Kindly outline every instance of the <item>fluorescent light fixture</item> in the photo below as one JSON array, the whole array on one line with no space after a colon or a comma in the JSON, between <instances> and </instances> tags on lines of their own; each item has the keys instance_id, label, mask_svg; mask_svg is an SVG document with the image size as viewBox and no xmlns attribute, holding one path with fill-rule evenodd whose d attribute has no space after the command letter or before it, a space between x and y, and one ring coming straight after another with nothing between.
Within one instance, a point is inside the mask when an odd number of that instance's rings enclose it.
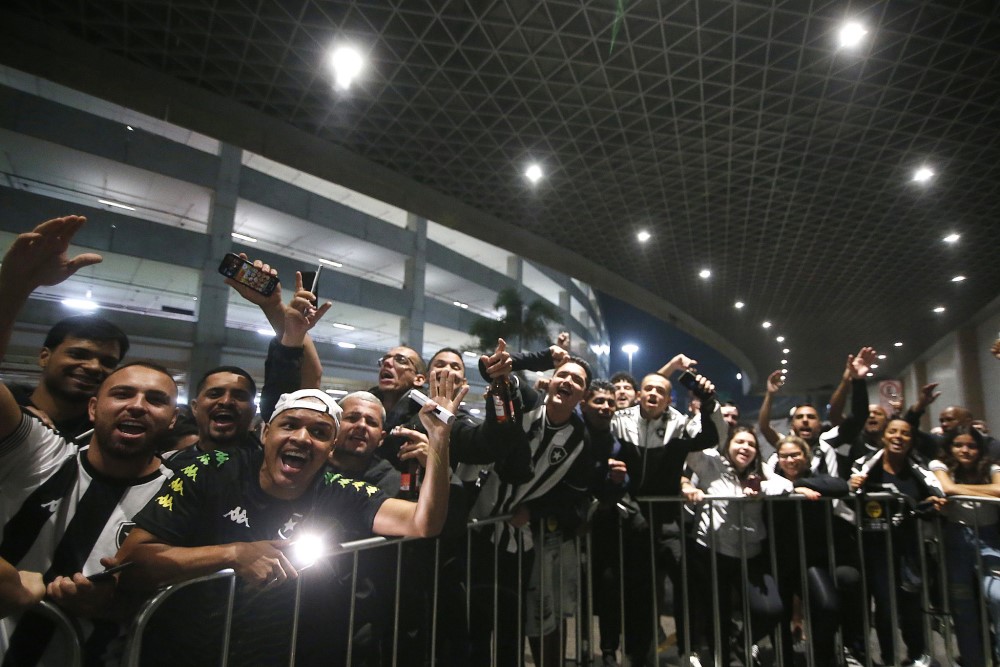
<instances>
[{"instance_id":1,"label":"fluorescent light fixture","mask_svg":"<svg viewBox=\"0 0 1000 667\"><path fill-rule=\"evenodd\" d=\"M253 237L235 232L232 232L231 235L233 238L251 243L257 243L259 240Z\"/></svg>"},{"instance_id":2,"label":"fluorescent light fixture","mask_svg":"<svg viewBox=\"0 0 1000 667\"><path fill-rule=\"evenodd\" d=\"M637 237L638 241L644 243L650 240L651 236L650 232L646 230L642 230L637 233Z\"/></svg>"},{"instance_id":3,"label":"fluorescent light fixture","mask_svg":"<svg viewBox=\"0 0 1000 667\"><path fill-rule=\"evenodd\" d=\"M543 176L542 168L536 163L529 165L525 172L525 177L533 184L537 183Z\"/></svg>"},{"instance_id":4,"label":"fluorescent light fixture","mask_svg":"<svg viewBox=\"0 0 1000 667\"><path fill-rule=\"evenodd\" d=\"M127 210L131 211L135 211L137 209L135 207L118 202L113 201L104 199L98 199L98 202L106 205Z\"/></svg>"},{"instance_id":5,"label":"fluorescent light fixture","mask_svg":"<svg viewBox=\"0 0 1000 667\"><path fill-rule=\"evenodd\" d=\"M334 322L332 326L336 328L349 331L353 331L356 329L354 326L338 322Z\"/></svg>"},{"instance_id":6,"label":"fluorescent light fixture","mask_svg":"<svg viewBox=\"0 0 1000 667\"><path fill-rule=\"evenodd\" d=\"M66 298L68 299L63 299L61 303L65 306L76 310L87 311L92 311L98 309L99 305L94 301L87 299L80 299Z\"/></svg>"},{"instance_id":7,"label":"fluorescent light fixture","mask_svg":"<svg viewBox=\"0 0 1000 667\"><path fill-rule=\"evenodd\" d=\"M963 275L957 275L950 280L953 282L963 282L967 278Z\"/></svg>"},{"instance_id":8,"label":"fluorescent light fixture","mask_svg":"<svg viewBox=\"0 0 1000 667\"><path fill-rule=\"evenodd\" d=\"M887 357L888 356L884 354L881 354L877 355L877 358L881 360L885 360Z\"/></svg>"},{"instance_id":9,"label":"fluorescent light fixture","mask_svg":"<svg viewBox=\"0 0 1000 667\"><path fill-rule=\"evenodd\" d=\"M468 309L469 305L465 303L458 301L453 301L453 305L464 309Z\"/></svg>"},{"instance_id":10,"label":"fluorescent light fixture","mask_svg":"<svg viewBox=\"0 0 1000 667\"><path fill-rule=\"evenodd\" d=\"M779 343L783 343L785 341L785 337L782 335L778 335L775 340Z\"/></svg>"},{"instance_id":11,"label":"fluorescent light fixture","mask_svg":"<svg viewBox=\"0 0 1000 667\"><path fill-rule=\"evenodd\" d=\"M861 24L857 22L852 21L844 24L841 28L838 34L839 45L844 48L851 48L860 44L864 37L868 34L868 30Z\"/></svg>"},{"instance_id":12,"label":"fluorescent light fixture","mask_svg":"<svg viewBox=\"0 0 1000 667\"><path fill-rule=\"evenodd\" d=\"M330 59L330 63L333 69L336 85L340 89L348 89L354 80L362 70L363 62L361 55L355 48L348 46L342 46L335 49L331 54Z\"/></svg>"},{"instance_id":13,"label":"fluorescent light fixture","mask_svg":"<svg viewBox=\"0 0 1000 667\"><path fill-rule=\"evenodd\" d=\"M951 233L943 238L942 240L947 243L952 244L957 242L960 238L960 234L956 233Z\"/></svg>"},{"instance_id":14,"label":"fluorescent light fixture","mask_svg":"<svg viewBox=\"0 0 1000 667\"><path fill-rule=\"evenodd\" d=\"M902 347L903 345L903 343L901 342L895 342L894 345L896 347Z\"/></svg>"},{"instance_id":15,"label":"fluorescent light fixture","mask_svg":"<svg viewBox=\"0 0 1000 667\"><path fill-rule=\"evenodd\" d=\"M933 312L936 313L942 313L946 310L944 306L938 306L934 308L933 307Z\"/></svg>"},{"instance_id":16,"label":"fluorescent light fixture","mask_svg":"<svg viewBox=\"0 0 1000 667\"><path fill-rule=\"evenodd\" d=\"M260 328L262 329L257 329L257 333L263 336L272 337L276 334L272 329Z\"/></svg>"},{"instance_id":17,"label":"fluorescent light fixture","mask_svg":"<svg viewBox=\"0 0 1000 667\"><path fill-rule=\"evenodd\" d=\"M708 269L702 269L699 273L699 277L703 279L707 279L707 278L711 277L711 271Z\"/></svg>"},{"instance_id":18,"label":"fluorescent light fixture","mask_svg":"<svg viewBox=\"0 0 1000 667\"><path fill-rule=\"evenodd\" d=\"M745 303L742 301L736 301L734 304L734 308L739 309L741 309L745 307Z\"/></svg>"},{"instance_id":19,"label":"fluorescent light fixture","mask_svg":"<svg viewBox=\"0 0 1000 667\"><path fill-rule=\"evenodd\" d=\"M335 268L339 268L344 267L342 263L330 260L323 258L318 258L318 262Z\"/></svg>"},{"instance_id":20,"label":"fluorescent light fixture","mask_svg":"<svg viewBox=\"0 0 1000 667\"><path fill-rule=\"evenodd\" d=\"M347 342L338 342L337 345L342 348L349 349L353 349L357 348L357 345L353 343Z\"/></svg>"},{"instance_id":21,"label":"fluorescent light fixture","mask_svg":"<svg viewBox=\"0 0 1000 667\"><path fill-rule=\"evenodd\" d=\"M478 358L479 356L476 352L467 350L462 353L463 355L464 356L472 358Z\"/></svg>"},{"instance_id":22,"label":"fluorescent light fixture","mask_svg":"<svg viewBox=\"0 0 1000 667\"><path fill-rule=\"evenodd\" d=\"M772 324L770 321L765 321L763 322L762 323L762 327L766 329L771 328Z\"/></svg>"},{"instance_id":23,"label":"fluorescent light fixture","mask_svg":"<svg viewBox=\"0 0 1000 667\"><path fill-rule=\"evenodd\" d=\"M477 415L481 413L481 410L477 408L472 408L469 410L470 414Z\"/></svg>"},{"instance_id":24,"label":"fluorescent light fixture","mask_svg":"<svg viewBox=\"0 0 1000 667\"><path fill-rule=\"evenodd\" d=\"M924 183L929 181L936 174L933 170L927 167L919 167L914 173L912 180L919 183Z\"/></svg>"},{"instance_id":25,"label":"fluorescent light fixture","mask_svg":"<svg viewBox=\"0 0 1000 667\"><path fill-rule=\"evenodd\" d=\"M742 380L743 378L742 373L738 372L736 375L736 379L738 380Z\"/></svg>"}]
</instances>

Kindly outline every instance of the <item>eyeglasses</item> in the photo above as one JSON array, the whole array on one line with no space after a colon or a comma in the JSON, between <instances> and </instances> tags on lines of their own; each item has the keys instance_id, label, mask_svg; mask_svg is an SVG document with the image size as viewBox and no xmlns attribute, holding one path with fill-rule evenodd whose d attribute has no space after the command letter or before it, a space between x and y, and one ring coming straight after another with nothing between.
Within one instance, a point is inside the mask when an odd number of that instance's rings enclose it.
<instances>
[{"instance_id":1,"label":"eyeglasses","mask_svg":"<svg viewBox=\"0 0 1000 667\"><path fill-rule=\"evenodd\" d=\"M378 367L384 365L387 360L392 359L394 364L405 367L414 367L414 362L410 358L400 353L392 355L388 354L381 357L378 361Z\"/></svg>"},{"instance_id":2,"label":"eyeglasses","mask_svg":"<svg viewBox=\"0 0 1000 667\"><path fill-rule=\"evenodd\" d=\"M779 459L786 460L801 458L805 456L800 452L795 452L793 453L779 454L777 455Z\"/></svg>"}]
</instances>

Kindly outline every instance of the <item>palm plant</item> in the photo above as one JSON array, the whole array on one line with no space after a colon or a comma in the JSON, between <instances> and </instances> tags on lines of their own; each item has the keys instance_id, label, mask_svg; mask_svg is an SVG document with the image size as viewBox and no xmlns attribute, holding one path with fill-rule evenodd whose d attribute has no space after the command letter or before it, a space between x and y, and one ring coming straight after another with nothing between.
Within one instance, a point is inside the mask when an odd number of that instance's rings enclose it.
<instances>
[{"instance_id":1,"label":"palm plant","mask_svg":"<svg viewBox=\"0 0 1000 667\"><path fill-rule=\"evenodd\" d=\"M548 325L559 320L560 315L559 310L549 302L537 298L526 305L520 293L514 288L505 288L498 293L494 307L505 312L499 320L480 316L469 328L469 334L477 338L482 351L494 350L498 338L504 338L512 350L529 346L536 342L547 344L549 337Z\"/></svg>"}]
</instances>

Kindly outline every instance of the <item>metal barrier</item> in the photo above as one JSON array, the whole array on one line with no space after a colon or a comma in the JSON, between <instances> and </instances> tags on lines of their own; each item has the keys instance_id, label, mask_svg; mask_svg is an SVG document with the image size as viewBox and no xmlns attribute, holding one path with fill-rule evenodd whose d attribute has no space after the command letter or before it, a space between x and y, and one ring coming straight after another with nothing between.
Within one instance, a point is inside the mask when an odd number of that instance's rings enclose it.
<instances>
[{"instance_id":1,"label":"metal barrier","mask_svg":"<svg viewBox=\"0 0 1000 667\"><path fill-rule=\"evenodd\" d=\"M639 498L640 513L604 506L605 516L618 516L582 535L559 533L537 525L529 551L521 534L510 552L496 538L509 516L468 523L462 551L446 541L377 538L341 545L331 557L345 578L347 607L339 611L346 627L342 664L517 664L526 661L525 637L536 665L590 664L599 643L632 664L722 665L731 651L747 665L753 659L781 667L842 665L845 646L863 665L874 666L876 646L886 664L906 665L901 636L911 652L919 650L942 665L956 665L961 647L964 667L998 664L991 635L1000 617L1000 550L994 526L918 518L912 504L893 494L871 494L840 499L709 497L696 509L682 498ZM125 665L138 666L148 625L165 602L179 591L222 580L229 582L223 607L221 665L230 664L230 651L246 628L233 626L239 586L231 569L165 588L145 604L132 625ZM367 568L377 557L395 561L395 581L378 580L375 600L391 611L391 619L360 608ZM296 580L286 665L314 663L296 650L303 633L299 612L310 581L306 572ZM677 655L660 641L661 619L668 617L661 584L672 584ZM994 498L952 496L950 500L973 508L1000 502ZM855 510L854 525L834 515L834 501ZM803 640L792 641L792 606L800 613ZM379 622L373 637L358 638L359 627L373 617ZM761 541L754 515L766 522L770 535ZM455 555L465 570L448 569L446 561ZM605 590L609 574L617 579L616 591ZM407 558L417 558L418 570L405 570ZM56 609L52 609L66 628L74 624ZM738 534L738 552L733 556L731 534ZM454 591L463 589L464 597L456 606ZM701 540L696 540L697 521L702 521ZM595 556L605 572L595 574Z\"/></svg>"}]
</instances>

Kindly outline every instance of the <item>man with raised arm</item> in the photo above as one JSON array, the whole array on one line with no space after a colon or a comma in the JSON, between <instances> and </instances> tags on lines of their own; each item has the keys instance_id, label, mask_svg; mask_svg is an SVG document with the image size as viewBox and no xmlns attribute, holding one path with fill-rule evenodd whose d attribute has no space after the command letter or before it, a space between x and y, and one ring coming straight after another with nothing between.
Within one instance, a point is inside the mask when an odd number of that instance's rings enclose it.
<instances>
[{"instance_id":1,"label":"man with raised arm","mask_svg":"<svg viewBox=\"0 0 1000 667\"><path fill-rule=\"evenodd\" d=\"M23 412L5 386L0 384L0 516L4 523L0 556L17 568L42 572L49 597L72 615L96 618L82 621L88 659L101 655L111 641L122 632L116 621L96 620L111 613L112 585L90 582L86 576L97 574L108 564L130 528L133 515L156 493L167 473L153 454L175 419L177 387L168 371L153 364L135 363L110 372L88 403L88 413L95 426L87 447L69 441L28 412ZM6 351L15 319L32 292L40 286L59 284L82 267L101 262L99 254L84 254L70 259L66 253L73 236L86 219L76 216L52 219L17 237L5 255L0 270L0 360ZM67 664L65 649L50 641L55 626L34 613L5 618L0 633L0 651L9 665Z\"/></svg>"}]
</instances>

